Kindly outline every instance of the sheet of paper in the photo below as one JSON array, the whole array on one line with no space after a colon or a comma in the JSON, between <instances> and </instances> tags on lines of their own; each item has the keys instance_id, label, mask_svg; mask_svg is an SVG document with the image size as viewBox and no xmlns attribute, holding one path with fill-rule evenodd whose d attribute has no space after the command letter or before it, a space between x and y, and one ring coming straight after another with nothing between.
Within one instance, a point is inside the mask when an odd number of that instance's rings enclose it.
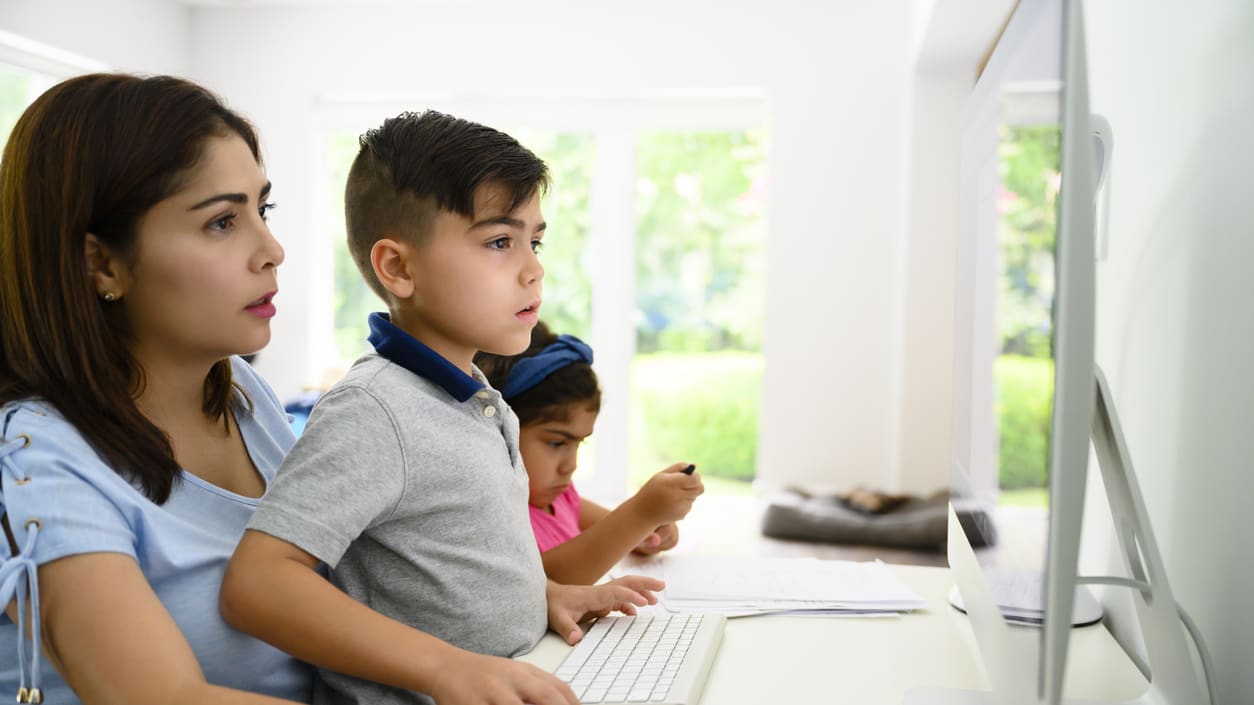
<instances>
[{"instance_id":1,"label":"sheet of paper","mask_svg":"<svg viewBox=\"0 0 1254 705\"><path fill-rule=\"evenodd\" d=\"M716 612L731 617L764 614L818 614L856 616L889 616L904 611L926 608L926 603L899 580L884 564L877 562L826 561L806 558L769 558L702 556L668 554L646 562L637 562L615 571L615 575L634 573L661 577L667 584L655 609L671 612Z\"/></svg>"}]
</instances>

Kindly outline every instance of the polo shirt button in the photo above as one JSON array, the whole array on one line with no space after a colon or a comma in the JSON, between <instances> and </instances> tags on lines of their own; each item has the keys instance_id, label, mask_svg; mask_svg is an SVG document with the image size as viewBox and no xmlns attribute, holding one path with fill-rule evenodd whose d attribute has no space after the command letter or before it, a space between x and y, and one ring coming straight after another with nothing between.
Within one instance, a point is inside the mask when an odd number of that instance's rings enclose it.
<instances>
[{"instance_id":1,"label":"polo shirt button","mask_svg":"<svg viewBox=\"0 0 1254 705\"><path fill-rule=\"evenodd\" d=\"M488 417L493 417L496 412L496 408L492 406L485 406L483 410L483 414Z\"/></svg>"}]
</instances>

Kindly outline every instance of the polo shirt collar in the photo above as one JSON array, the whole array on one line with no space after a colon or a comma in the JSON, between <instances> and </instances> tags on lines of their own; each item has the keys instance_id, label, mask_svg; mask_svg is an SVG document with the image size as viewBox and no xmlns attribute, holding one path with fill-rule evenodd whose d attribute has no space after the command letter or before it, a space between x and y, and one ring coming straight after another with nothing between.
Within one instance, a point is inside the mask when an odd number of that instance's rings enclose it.
<instances>
[{"instance_id":1,"label":"polo shirt collar","mask_svg":"<svg viewBox=\"0 0 1254 705\"><path fill-rule=\"evenodd\" d=\"M368 339L379 355L440 386L460 402L465 402L486 385L482 381L465 373L438 353L391 322L388 314L375 312L368 315L370 332Z\"/></svg>"}]
</instances>

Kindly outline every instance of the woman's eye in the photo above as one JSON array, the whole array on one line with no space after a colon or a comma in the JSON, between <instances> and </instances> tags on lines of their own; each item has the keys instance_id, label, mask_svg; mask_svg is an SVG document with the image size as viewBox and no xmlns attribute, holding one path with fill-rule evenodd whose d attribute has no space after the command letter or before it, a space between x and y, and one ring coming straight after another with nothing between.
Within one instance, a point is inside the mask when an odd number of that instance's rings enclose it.
<instances>
[{"instance_id":1,"label":"woman's eye","mask_svg":"<svg viewBox=\"0 0 1254 705\"><path fill-rule=\"evenodd\" d=\"M565 445L565 441L553 441L548 444L554 449L559 449Z\"/></svg>"},{"instance_id":2,"label":"woman's eye","mask_svg":"<svg viewBox=\"0 0 1254 705\"><path fill-rule=\"evenodd\" d=\"M269 213L271 211L277 207L277 203L272 202L262 203L258 209L258 213L263 221L268 221Z\"/></svg>"},{"instance_id":3,"label":"woman's eye","mask_svg":"<svg viewBox=\"0 0 1254 705\"><path fill-rule=\"evenodd\" d=\"M231 229L234 225L234 221L237 216L232 212L210 222L208 225L209 229L224 231Z\"/></svg>"},{"instance_id":4,"label":"woman's eye","mask_svg":"<svg viewBox=\"0 0 1254 705\"><path fill-rule=\"evenodd\" d=\"M507 249L510 245L510 237L502 237L491 241L488 244L488 248L502 250Z\"/></svg>"}]
</instances>

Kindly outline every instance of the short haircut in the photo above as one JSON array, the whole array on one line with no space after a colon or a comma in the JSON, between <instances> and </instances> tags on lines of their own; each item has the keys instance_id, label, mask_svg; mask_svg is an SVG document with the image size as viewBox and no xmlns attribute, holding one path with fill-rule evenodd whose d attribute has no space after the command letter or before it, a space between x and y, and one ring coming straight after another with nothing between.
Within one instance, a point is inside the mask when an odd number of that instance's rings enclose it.
<instances>
[{"instance_id":1,"label":"short haircut","mask_svg":"<svg viewBox=\"0 0 1254 705\"><path fill-rule=\"evenodd\" d=\"M430 237L436 212L447 211L471 218L474 214L474 195L480 185L490 183L502 185L511 193L510 212L548 188L550 176L545 163L511 136L486 126L430 110L421 113L405 112L360 136L360 149L350 169L345 190L345 207L348 249L363 277L375 293L388 302L390 296L374 274L369 255L375 243L383 237L399 237L420 246Z\"/></svg>"}]
</instances>

